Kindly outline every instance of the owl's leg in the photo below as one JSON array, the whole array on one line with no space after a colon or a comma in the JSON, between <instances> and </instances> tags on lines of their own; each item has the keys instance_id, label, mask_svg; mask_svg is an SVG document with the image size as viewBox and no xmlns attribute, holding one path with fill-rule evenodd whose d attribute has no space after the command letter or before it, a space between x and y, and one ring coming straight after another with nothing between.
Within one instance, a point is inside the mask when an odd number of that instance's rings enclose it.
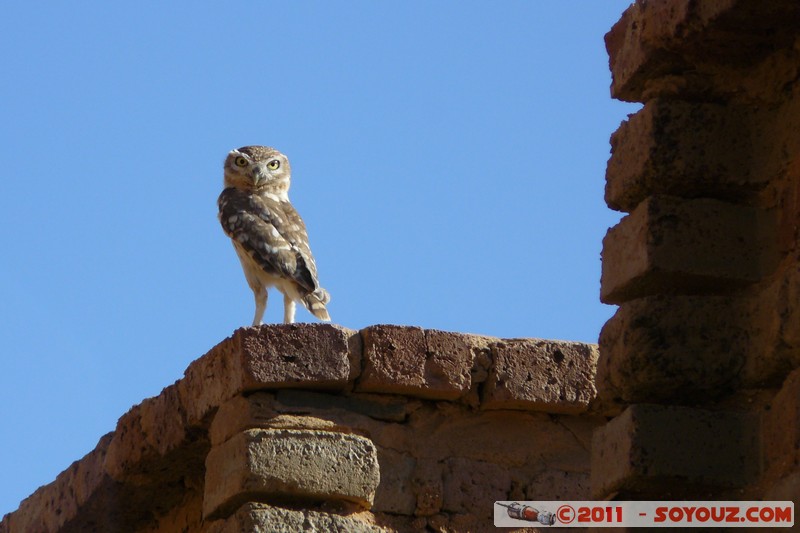
<instances>
[{"instance_id":1,"label":"owl's leg","mask_svg":"<svg viewBox=\"0 0 800 533\"><path fill-rule=\"evenodd\" d=\"M255 314L252 326L258 326L262 324L263 317L267 304L268 292L265 287L258 287L253 289L255 300Z\"/></svg>"},{"instance_id":2,"label":"owl's leg","mask_svg":"<svg viewBox=\"0 0 800 533\"><path fill-rule=\"evenodd\" d=\"M284 324L290 324L294 323L295 317L296 305L294 300L288 295L284 294Z\"/></svg>"}]
</instances>

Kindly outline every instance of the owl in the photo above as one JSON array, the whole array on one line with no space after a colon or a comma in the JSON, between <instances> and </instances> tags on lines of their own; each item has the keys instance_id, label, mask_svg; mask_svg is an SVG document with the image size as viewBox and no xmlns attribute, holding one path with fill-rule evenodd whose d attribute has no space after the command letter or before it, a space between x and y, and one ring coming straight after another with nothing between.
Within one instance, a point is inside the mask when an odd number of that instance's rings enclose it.
<instances>
[{"instance_id":1,"label":"owl","mask_svg":"<svg viewBox=\"0 0 800 533\"><path fill-rule=\"evenodd\" d=\"M294 323L296 302L300 303L320 320L330 321L326 305L330 299L328 292L320 286L314 259L310 249L305 224L289 200L288 191L290 186L291 170L287 157L273 148L262 146L247 146L230 151L224 163L224 189L218 198L219 220L226 235L231 239L242 266L247 281L255 296L255 314L252 325L261 325L266 307L269 287L276 287L284 296L284 323Z\"/></svg>"}]
</instances>

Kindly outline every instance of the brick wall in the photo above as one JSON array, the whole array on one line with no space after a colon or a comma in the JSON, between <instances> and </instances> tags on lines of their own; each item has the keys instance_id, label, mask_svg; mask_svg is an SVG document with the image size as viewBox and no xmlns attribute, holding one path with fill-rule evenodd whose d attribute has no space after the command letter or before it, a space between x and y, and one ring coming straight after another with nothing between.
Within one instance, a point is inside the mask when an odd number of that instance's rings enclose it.
<instances>
[{"instance_id":1,"label":"brick wall","mask_svg":"<svg viewBox=\"0 0 800 533\"><path fill-rule=\"evenodd\" d=\"M797 500L800 495L800 472L798 468L800 373L800 318L798 234L800 167L800 4L793 0L699 2L657 0L633 4L605 38L613 77L612 96L645 105L612 135L612 155L607 168L606 203L627 214L604 239L601 299L620 307L601 333L597 384L599 397L622 408L622 413L595 432L592 448L592 493L595 498L643 499L664 498L740 499L744 498Z\"/></svg>"},{"instance_id":2,"label":"brick wall","mask_svg":"<svg viewBox=\"0 0 800 533\"><path fill-rule=\"evenodd\" d=\"M485 531L492 522L493 502L498 499L589 498L591 434L604 420L594 387L598 347L579 343L525 339L501 339L399 326L372 326L359 332L320 323L242 328L189 366L183 379L124 414L114 432L102 438L96 449L26 500L0 524L0 532L63 531L234 532L264 530L299 530L306 524L321 530L366 531L416 531L427 527L457 531Z\"/></svg>"},{"instance_id":3,"label":"brick wall","mask_svg":"<svg viewBox=\"0 0 800 533\"><path fill-rule=\"evenodd\" d=\"M617 499L800 499L800 250L797 245L800 216L800 5L794 0L640 0L631 6L606 36L615 98L645 104L611 136L612 155L607 168L606 203L627 214L604 239L600 299L620 307L600 333L599 346L532 339L499 339L397 326L374 326L358 332L327 325L266 326L239 330L186 369L185 377L122 416L115 431L101 438L97 448L31 496L0 523L0 532L59 531L225 532L308 529L354 531L490 531L492 500Z\"/></svg>"}]
</instances>

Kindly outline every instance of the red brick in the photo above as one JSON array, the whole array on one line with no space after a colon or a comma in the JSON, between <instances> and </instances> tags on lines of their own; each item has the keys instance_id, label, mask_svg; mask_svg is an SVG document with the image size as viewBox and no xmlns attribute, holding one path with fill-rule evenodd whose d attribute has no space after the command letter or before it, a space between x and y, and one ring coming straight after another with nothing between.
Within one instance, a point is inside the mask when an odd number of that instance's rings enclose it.
<instances>
[{"instance_id":1,"label":"red brick","mask_svg":"<svg viewBox=\"0 0 800 533\"><path fill-rule=\"evenodd\" d=\"M609 53L613 81L612 96L625 101L645 101L656 96L674 96L680 94L694 98L712 99L734 94L740 80L736 77L720 75L720 67L725 66L731 69L745 69L761 62L777 49L791 47L800 18L800 10L795 0L775 0L767 3L742 0L720 0L697 2L681 0L663 0L656 2L636 1L606 36L606 47ZM739 75L746 76L746 70Z\"/></svg>"},{"instance_id":2,"label":"red brick","mask_svg":"<svg viewBox=\"0 0 800 533\"><path fill-rule=\"evenodd\" d=\"M493 463L456 457L448 459L444 462L443 477L443 495L442 510L452 513L463 514L470 513L482 518L488 522L492 519L493 507L482 502L506 499L512 484L512 473L509 469Z\"/></svg>"},{"instance_id":3,"label":"red brick","mask_svg":"<svg viewBox=\"0 0 800 533\"><path fill-rule=\"evenodd\" d=\"M600 398L607 401L621 401L629 403L658 402L674 402L684 404L705 401L735 389L739 384L740 376L751 342L749 326L752 320L750 304L746 299L727 296L656 296L643 298L622 304L615 315L604 326L600 335L600 355L597 371L597 387Z\"/></svg>"},{"instance_id":4,"label":"red brick","mask_svg":"<svg viewBox=\"0 0 800 533\"><path fill-rule=\"evenodd\" d=\"M751 106L729 104L725 105L656 99L648 102L642 109L628 118L611 137L612 154L607 165L605 199L611 209L630 212L647 197L656 194L674 195L687 198L704 197L733 201L740 201L751 197L766 186L770 176L754 169L754 152L760 148L761 123L766 113L757 114Z\"/></svg>"},{"instance_id":5,"label":"red brick","mask_svg":"<svg viewBox=\"0 0 800 533\"><path fill-rule=\"evenodd\" d=\"M307 509L292 509L253 502L247 502L228 518L210 522L207 527L202 529L204 533L232 533L273 531L278 532L309 531L323 531L357 533L387 533L391 531L414 530L406 524L403 529L388 528L372 523L358 513L342 515L334 513Z\"/></svg>"},{"instance_id":6,"label":"red brick","mask_svg":"<svg viewBox=\"0 0 800 533\"><path fill-rule=\"evenodd\" d=\"M672 197L657 196L648 198L608 233L603 242L601 290L601 300L606 303L620 303L652 294L687 293L705 293L741 287L758 281L775 269L778 259L775 218L769 213L755 208L740 206L709 199L683 200Z\"/></svg>"},{"instance_id":7,"label":"red brick","mask_svg":"<svg viewBox=\"0 0 800 533\"><path fill-rule=\"evenodd\" d=\"M401 394L423 398L453 400L465 395L471 387L471 374L474 357L471 336L412 327L385 325L375 325L362 330L364 366L363 372L356 386L356 391Z\"/></svg>"},{"instance_id":8,"label":"red brick","mask_svg":"<svg viewBox=\"0 0 800 533\"><path fill-rule=\"evenodd\" d=\"M9 533L26 532L50 532L61 531L64 525L75 518L90 498L107 483L108 477L103 466L108 446L113 434L107 434L101 438L95 449L60 473L52 483L41 487L20 503L18 510L3 517L2 524L8 528Z\"/></svg>"},{"instance_id":9,"label":"red brick","mask_svg":"<svg viewBox=\"0 0 800 533\"><path fill-rule=\"evenodd\" d=\"M416 508L417 500L412 483L413 474L417 461L411 454L390 449L384 449L378 448L378 459L380 466L380 482L376 491L374 504L372 508L372 512L385 512L413 516Z\"/></svg>"},{"instance_id":10,"label":"red brick","mask_svg":"<svg viewBox=\"0 0 800 533\"><path fill-rule=\"evenodd\" d=\"M242 391L250 391L269 388L301 387L340 390L345 388L357 377L360 367L360 338L357 332L336 325L326 324L291 324L266 326L258 328L244 328L237 331L233 340L238 345L242 359Z\"/></svg>"},{"instance_id":11,"label":"red brick","mask_svg":"<svg viewBox=\"0 0 800 533\"><path fill-rule=\"evenodd\" d=\"M315 430L293 430L251 429L239 434L211 450L206 460L206 475L204 505L204 517L223 517L231 514L241 505L253 499L293 499L351 502L368 509L373 501L380 477L376 448L369 439L355 435Z\"/></svg>"},{"instance_id":12,"label":"red brick","mask_svg":"<svg viewBox=\"0 0 800 533\"><path fill-rule=\"evenodd\" d=\"M749 320L747 324L748 342L746 363L741 372L742 387L779 388L789 372L800 365L800 304L800 271L795 265L789 264L768 286L760 285L758 292L751 295L750 302Z\"/></svg>"},{"instance_id":13,"label":"red brick","mask_svg":"<svg viewBox=\"0 0 800 533\"><path fill-rule=\"evenodd\" d=\"M757 479L759 471L757 418L749 413L704 410L677 406L633 405L622 414L595 432L592 443L591 477L592 493L595 499L602 499L616 492L623 492L633 497L670 494L673 499L690 498L710 489L744 487Z\"/></svg>"},{"instance_id":14,"label":"red brick","mask_svg":"<svg viewBox=\"0 0 800 533\"><path fill-rule=\"evenodd\" d=\"M411 327L384 325L375 325L362 330L364 367L356 387L356 391L371 392L401 393L414 392L425 387L425 378L424 374L427 352L423 329L416 327Z\"/></svg>"},{"instance_id":15,"label":"red brick","mask_svg":"<svg viewBox=\"0 0 800 533\"><path fill-rule=\"evenodd\" d=\"M212 446L217 446L243 431L248 429L269 427L270 422L279 414L274 408L274 395L266 392L256 392L246 396L240 395L233 398L220 405L210 425L208 433Z\"/></svg>"},{"instance_id":16,"label":"red brick","mask_svg":"<svg viewBox=\"0 0 800 533\"><path fill-rule=\"evenodd\" d=\"M771 479L778 479L788 472L796 470L800 465L800 368L789 375L780 391L776 395L768 411L764 413L762 423L762 437L765 469L767 477Z\"/></svg>"},{"instance_id":17,"label":"red brick","mask_svg":"<svg viewBox=\"0 0 800 533\"><path fill-rule=\"evenodd\" d=\"M350 387L360 371L361 341L358 332L332 324L290 324L241 328L187 368L184 379L178 385L190 424L201 420L217 406L241 392L269 389L302 387L308 389L341 390Z\"/></svg>"},{"instance_id":18,"label":"red brick","mask_svg":"<svg viewBox=\"0 0 800 533\"><path fill-rule=\"evenodd\" d=\"M594 345L572 342L519 339L500 341L492 345L493 363L485 388L482 406L487 409L520 409L573 414L584 412L596 395L594 382L597 359L597 349Z\"/></svg>"},{"instance_id":19,"label":"red brick","mask_svg":"<svg viewBox=\"0 0 800 533\"><path fill-rule=\"evenodd\" d=\"M787 474L782 478L771 486L766 489L761 499L765 501L775 501L796 502L800 501L800 469ZM797 524L796 518L794 523Z\"/></svg>"},{"instance_id":20,"label":"red brick","mask_svg":"<svg viewBox=\"0 0 800 533\"><path fill-rule=\"evenodd\" d=\"M176 383L181 398L181 402L186 411L187 420L191 423L196 423L204 419L217 408L220 404L238 394L242 387L241 357L232 336L219 343L201 357L192 362L184 372L184 377Z\"/></svg>"},{"instance_id":21,"label":"red brick","mask_svg":"<svg viewBox=\"0 0 800 533\"><path fill-rule=\"evenodd\" d=\"M107 452L105 467L109 474L118 481L133 476L139 476L140 471L153 461L157 461L171 451L178 449L188 441L186 432L189 427L176 384L163 389L160 395L146 399L140 404L132 408L119 419Z\"/></svg>"}]
</instances>

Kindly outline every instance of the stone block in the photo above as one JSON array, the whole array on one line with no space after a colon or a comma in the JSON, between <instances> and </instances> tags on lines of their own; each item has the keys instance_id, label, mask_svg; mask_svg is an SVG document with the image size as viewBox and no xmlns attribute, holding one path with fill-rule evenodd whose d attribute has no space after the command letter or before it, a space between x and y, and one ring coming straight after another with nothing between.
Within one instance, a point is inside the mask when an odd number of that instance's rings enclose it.
<instances>
[{"instance_id":1,"label":"stone block","mask_svg":"<svg viewBox=\"0 0 800 533\"><path fill-rule=\"evenodd\" d=\"M570 471L584 471L588 469L588 449L593 429L606 421L602 417L588 416L555 416L551 413L505 409L491 410L475 410L459 404L441 402L434 406L425 406L414 412L405 428L397 424L388 425L386 433L373 432L370 437L379 446L410 451L415 458L439 459L450 457L460 457L473 460L508 465L517 472L521 472L521 466L545 464L552 468ZM394 427L403 431L390 431Z\"/></svg>"},{"instance_id":2,"label":"stone block","mask_svg":"<svg viewBox=\"0 0 800 533\"><path fill-rule=\"evenodd\" d=\"M776 479L800 467L800 368L791 373L771 403L770 409L764 412L762 419L762 437L765 469L767 478Z\"/></svg>"},{"instance_id":3,"label":"stone block","mask_svg":"<svg viewBox=\"0 0 800 533\"><path fill-rule=\"evenodd\" d=\"M335 501L350 502L367 509L372 505L380 477L376 448L369 439L354 435L314 430L288 430L255 429L242 432L220 445L213 448L206 459L206 474L204 508L204 516L214 518L229 515L246 501L263 500L282 500Z\"/></svg>"},{"instance_id":4,"label":"stone block","mask_svg":"<svg viewBox=\"0 0 800 533\"><path fill-rule=\"evenodd\" d=\"M470 389L474 357L473 349L483 347L487 339L484 337L427 329L424 332L428 360L426 381L428 386L441 389L453 390L453 395L461 396Z\"/></svg>"},{"instance_id":5,"label":"stone block","mask_svg":"<svg viewBox=\"0 0 800 533\"><path fill-rule=\"evenodd\" d=\"M300 387L308 389L342 390L350 387L360 371L361 340L358 332L332 324L284 324L241 328L187 368L184 378L177 384L190 423L201 420L222 403L240 393L267 389Z\"/></svg>"},{"instance_id":6,"label":"stone block","mask_svg":"<svg viewBox=\"0 0 800 533\"><path fill-rule=\"evenodd\" d=\"M358 332L330 324L284 324L239 329L233 339L241 353L243 375L242 388L244 392L268 388L301 387L340 390L346 388L358 375L360 367L360 339Z\"/></svg>"},{"instance_id":7,"label":"stone block","mask_svg":"<svg viewBox=\"0 0 800 533\"><path fill-rule=\"evenodd\" d=\"M217 446L243 431L248 429L268 427L271 421L279 414L274 408L274 394L265 392L259 392L244 396L237 396L224 403L220 406L209 427L209 436L212 446Z\"/></svg>"},{"instance_id":8,"label":"stone block","mask_svg":"<svg viewBox=\"0 0 800 533\"><path fill-rule=\"evenodd\" d=\"M383 395L362 394L347 396L295 389L281 389L274 392L256 392L243 396L237 396L221 405L209 427L209 435L212 445L216 446L242 431L254 428L295 428L324 429L346 433L355 432L345 424L354 422L353 415L363 415L371 419L392 422L405 422L409 412L415 408L407 399ZM292 426L287 426L289 414L296 414L295 418L302 418L318 422L305 422Z\"/></svg>"},{"instance_id":9,"label":"stone block","mask_svg":"<svg viewBox=\"0 0 800 533\"><path fill-rule=\"evenodd\" d=\"M4 516L1 523L8 528L8 533L27 532L51 532L62 531L65 525L75 518L92 496L106 484L108 477L103 467L106 454L113 434L109 433L101 438L95 449L60 473L52 483L41 487L21 502L19 508L14 512Z\"/></svg>"},{"instance_id":10,"label":"stone block","mask_svg":"<svg viewBox=\"0 0 800 533\"><path fill-rule=\"evenodd\" d=\"M211 426L210 436L215 446L242 431L255 428L272 429L309 429L356 434L370 439L379 447L405 451L409 449L408 441L413 437L408 423L386 423L391 422L407 422L411 414L420 408L423 401L394 396L362 394L351 396L340 396L293 389L286 389L271 393L254 393L231 401L221 407ZM370 413L379 415L374 417Z\"/></svg>"},{"instance_id":11,"label":"stone block","mask_svg":"<svg viewBox=\"0 0 800 533\"><path fill-rule=\"evenodd\" d=\"M176 383L182 404L186 412L187 420L193 423L203 420L212 413L225 401L240 393L242 386L241 356L233 339L234 336L227 338L215 346L205 354L191 363L184 372L184 377Z\"/></svg>"},{"instance_id":12,"label":"stone block","mask_svg":"<svg viewBox=\"0 0 800 533\"><path fill-rule=\"evenodd\" d=\"M785 375L787 369L800 367L800 260L795 256L792 265L783 272L782 277L778 280L777 293L774 301L770 301L769 294L766 290L761 292L766 300L762 305L769 306L769 310L774 313L778 328L778 336L779 340L777 350L785 361L782 374Z\"/></svg>"},{"instance_id":13,"label":"stone block","mask_svg":"<svg viewBox=\"0 0 800 533\"><path fill-rule=\"evenodd\" d=\"M134 531L138 533L186 533L205 532L206 530L202 521L203 496L201 479L198 485L193 484L183 486L183 498L167 505L152 507L128 500L117 500L123 505L139 505L150 512L140 527L134 527L132 523L124 520L120 520L108 526L92 527L96 524L89 523L87 527L77 528L73 531L85 532L94 531ZM162 501L160 492L157 488L150 491L151 501L158 502Z\"/></svg>"},{"instance_id":14,"label":"stone block","mask_svg":"<svg viewBox=\"0 0 800 533\"><path fill-rule=\"evenodd\" d=\"M493 501L506 500L512 487L512 475L510 469L497 464L460 458L451 458L446 461L443 478L443 500L442 509L450 513L469 514L484 518L490 522L494 509Z\"/></svg>"},{"instance_id":15,"label":"stone block","mask_svg":"<svg viewBox=\"0 0 800 533\"><path fill-rule=\"evenodd\" d=\"M790 0L778 0L768 3L737 0L720 0L688 3L684 0L664 0L657 2L634 2L606 36L606 47L609 53L613 81L611 91L614 98L629 101L644 101L657 96L675 97L680 94L696 99L714 100L735 93L737 77L730 73L741 68L740 77L746 77L747 69L761 62L777 49L791 47L800 18L797 3Z\"/></svg>"},{"instance_id":16,"label":"stone block","mask_svg":"<svg viewBox=\"0 0 800 533\"><path fill-rule=\"evenodd\" d=\"M746 363L741 372L742 387L779 389L792 369L800 367L800 263L794 256L785 260L778 274L772 278L770 284L759 284L757 294L754 290L750 297L751 309L748 313L750 317L747 327L750 342L747 351Z\"/></svg>"},{"instance_id":17,"label":"stone block","mask_svg":"<svg viewBox=\"0 0 800 533\"><path fill-rule=\"evenodd\" d=\"M424 373L427 354L424 332L421 328L386 325L375 325L362 330L364 367L356 387L356 391L397 393L416 392L425 388L425 378Z\"/></svg>"},{"instance_id":18,"label":"stone block","mask_svg":"<svg viewBox=\"0 0 800 533\"><path fill-rule=\"evenodd\" d=\"M541 472L531 479L526 481L524 489L524 497L518 499L533 501L566 501L591 500L589 472L587 467L586 471L567 471L559 469L551 469Z\"/></svg>"},{"instance_id":19,"label":"stone block","mask_svg":"<svg viewBox=\"0 0 800 533\"><path fill-rule=\"evenodd\" d=\"M645 200L629 215L608 232L603 242L601 289L601 300L605 303L620 303L652 294L695 293L706 293L741 287L758 281L774 269L778 261L775 217L760 209L735 205L710 199L682 200L674 197L656 196Z\"/></svg>"},{"instance_id":20,"label":"stone block","mask_svg":"<svg viewBox=\"0 0 800 533\"><path fill-rule=\"evenodd\" d=\"M275 429L320 429L345 433L361 433L367 430L357 422L365 416L374 419L370 426L376 426L375 420L401 422L407 418L409 403L406 399L379 395L342 396L317 392L292 389L282 389L275 393L259 392L233 398L220 407L210 426L209 435L212 445L218 445L244 430L256 428Z\"/></svg>"},{"instance_id":21,"label":"stone block","mask_svg":"<svg viewBox=\"0 0 800 533\"><path fill-rule=\"evenodd\" d=\"M408 399L375 394L356 394L344 396L305 391L285 389L277 392L276 399L283 408L292 408L297 410L308 409L338 409L366 416L376 420L395 422L402 422L406 420L410 408Z\"/></svg>"},{"instance_id":22,"label":"stone block","mask_svg":"<svg viewBox=\"0 0 800 533\"><path fill-rule=\"evenodd\" d=\"M416 502L414 513L417 516L431 516L435 515L441 511L443 503L444 493L442 465L440 462L430 458L426 458L417 461L412 482L412 488L415 496Z\"/></svg>"},{"instance_id":23,"label":"stone block","mask_svg":"<svg viewBox=\"0 0 800 533\"><path fill-rule=\"evenodd\" d=\"M585 412L596 395L594 382L598 353L596 346L583 343L526 339L500 341L492 345L493 363L485 388L482 407L486 409L520 409L542 411L553 413L575 414Z\"/></svg>"},{"instance_id":24,"label":"stone block","mask_svg":"<svg viewBox=\"0 0 800 533\"><path fill-rule=\"evenodd\" d=\"M171 451L176 449L186 442L188 425L177 385L172 385L162 390L159 396L146 399L140 404L131 409L119 419L106 455L105 468L114 479L121 481L126 477L139 476L150 461L156 461Z\"/></svg>"},{"instance_id":25,"label":"stone block","mask_svg":"<svg viewBox=\"0 0 800 533\"><path fill-rule=\"evenodd\" d=\"M726 105L655 99L650 101L640 110L628 118L611 137L612 155L607 164L605 199L610 208L621 211L630 212L648 196L660 194L690 198L705 197L737 202L750 198L767 185L769 176L755 171L753 158L759 143L756 132L752 131L759 117L750 106Z\"/></svg>"},{"instance_id":26,"label":"stone block","mask_svg":"<svg viewBox=\"0 0 800 533\"><path fill-rule=\"evenodd\" d=\"M796 502L800 501L800 470L795 470L778 481L767 489L761 499L765 501L791 501ZM797 524L796 518L794 523Z\"/></svg>"},{"instance_id":27,"label":"stone block","mask_svg":"<svg viewBox=\"0 0 800 533\"><path fill-rule=\"evenodd\" d=\"M468 342L469 336L436 331L425 331L420 328L388 325L375 325L362 330L364 366L363 372L356 386L356 391L401 394L428 399L453 400L465 395L471 386L471 373L474 356Z\"/></svg>"},{"instance_id":28,"label":"stone block","mask_svg":"<svg viewBox=\"0 0 800 533\"><path fill-rule=\"evenodd\" d=\"M738 384L750 342L751 307L746 299L727 296L692 296L678 295L646 297L622 304L615 315L605 324L600 335L600 356L597 369L598 396L605 401L620 401L628 403L669 402L684 404L699 403L735 389Z\"/></svg>"},{"instance_id":29,"label":"stone block","mask_svg":"<svg viewBox=\"0 0 800 533\"><path fill-rule=\"evenodd\" d=\"M308 510L295 510L272 506L260 503L248 502L243 505L231 516L226 519L214 521L204 530L208 533L234 533L251 532L294 533L300 531L320 531L363 533L389 533L396 530L392 528L385 528L374 523L374 518L368 513L359 513L344 515Z\"/></svg>"},{"instance_id":30,"label":"stone block","mask_svg":"<svg viewBox=\"0 0 800 533\"><path fill-rule=\"evenodd\" d=\"M721 488L736 488L746 486L759 476L758 426L757 417L749 413L726 411L710 411L686 407L639 404L631 406L621 415L595 431L592 444L591 475L592 493L595 499L602 499L617 491L637 497L671 494L672 499L690 498L706 491Z\"/></svg>"},{"instance_id":31,"label":"stone block","mask_svg":"<svg viewBox=\"0 0 800 533\"><path fill-rule=\"evenodd\" d=\"M390 449L378 449L378 459L380 466L380 481L376 493L372 512L382 512L412 516L415 512L417 500L412 482L416 464L416 460L410 454Z\"/></svg>"},{"instance_id":32,"label":"stone block","mask_svg":"<svg viewBox=\"0 0 800 533\"><path fill-rule=\"evenodd\" d=\"M685 31L687 20L691 17L694 4L680 1L667 1L652 3L635 2L624 12L622 17L605 36L606 48L609 54L609 64L612 74L612 96L618 99L635 102L644 100L648 81L662 77L671 72L679 72L687 66L680 54L676 53L676 37Z\"/></svg>"}]
</instances>

